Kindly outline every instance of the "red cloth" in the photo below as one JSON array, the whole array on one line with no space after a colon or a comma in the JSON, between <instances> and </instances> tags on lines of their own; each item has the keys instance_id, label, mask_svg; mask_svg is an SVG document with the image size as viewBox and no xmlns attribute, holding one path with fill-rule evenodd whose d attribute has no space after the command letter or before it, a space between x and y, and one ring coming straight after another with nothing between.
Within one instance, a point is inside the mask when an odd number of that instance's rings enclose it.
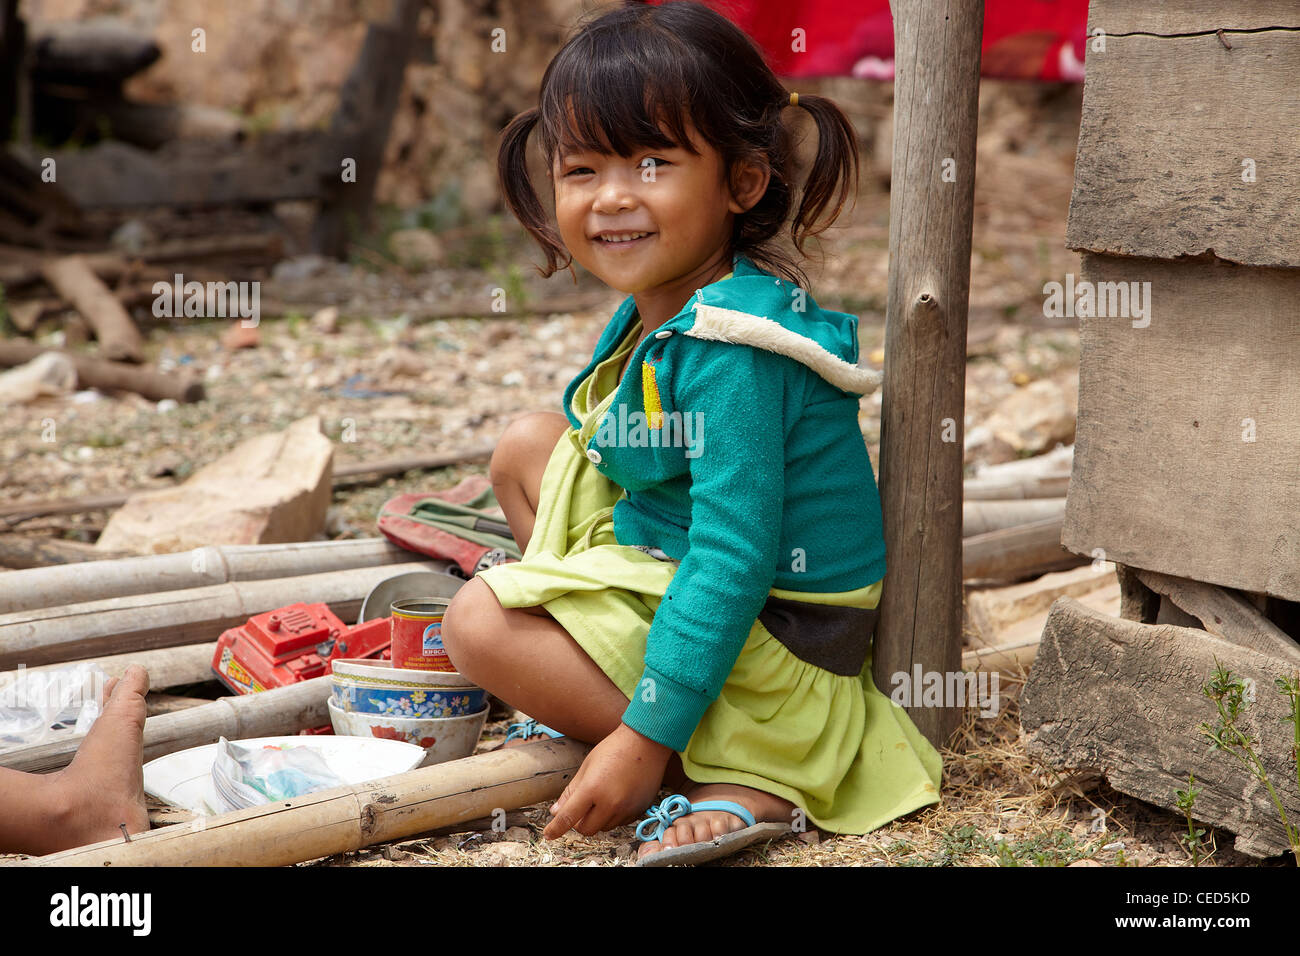
<instances>
[{"instance_id":1,"label":"red cloth","mask_svg":"<svg viewBox=\"0 0 1300 956\"><path fill-rule=\"evenodd\" d=\"M888 0L702 0L705 4L733 21L760 45L775 73L790 77L849 75L888 80L893 76L893 22ZM1088 0L985 0L981 74L988 77L1082 82L1086 40ZM802 29L803 52L796 49L799 39L794 30Z\"/></svg>"}]
</instances>

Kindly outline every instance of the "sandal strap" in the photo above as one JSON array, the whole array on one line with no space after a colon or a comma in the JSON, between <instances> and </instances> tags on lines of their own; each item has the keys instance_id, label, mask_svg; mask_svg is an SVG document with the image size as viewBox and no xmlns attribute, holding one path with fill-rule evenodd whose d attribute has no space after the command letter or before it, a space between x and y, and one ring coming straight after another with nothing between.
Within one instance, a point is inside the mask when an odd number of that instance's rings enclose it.
<instances>
[{"instance_id":1,"label":"sandal strap","mask_svg":"<svg viewBox=\"0 0 1300 956\"><path fill-rule=\"evenodd\" d=\"M746 808L735 802L718 800L704 801L693 804L683 795L675 794L647 809L648 818L639 823L635 832L636 837L643 842L652 842L660 840L665 830L677 819L696 811L711 810L730 812L740 817L747 827L754 826L756 821L753 816ZM654 833L648 835L644 832L649 825L655 825Z\"/></svg>"},{"instance_id":2,"label":"sandal strap","mask_svg":"<svg viewBox=\"0 0 1300 956\"><path fill-rule=\"evenodd\" d=\"M509 725L505 740L524 739L539 734L545 734L553 738L560 738L564 735L530 717L526 721Z\"/></svg>"}]
</instances>

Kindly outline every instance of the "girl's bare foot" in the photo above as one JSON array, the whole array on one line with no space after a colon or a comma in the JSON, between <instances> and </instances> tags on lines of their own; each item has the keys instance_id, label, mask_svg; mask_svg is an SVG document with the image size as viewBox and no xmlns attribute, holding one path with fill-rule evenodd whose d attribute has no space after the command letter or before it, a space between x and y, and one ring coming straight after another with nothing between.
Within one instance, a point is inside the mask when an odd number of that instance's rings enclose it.
<instances>
[{"instance_id":1,"label":"girl's bare foot","mask_svg":"<svg viewBox=\"0 0 1300 956\"><path fill-rule=\"evenodd\" d=\"M746 824L738 815L724 811L707 810L690 813L677 819L671 827L665 829L661 840L644 843L638 853L639 860L660 850L708 841L745 828ZM691 803L713 800L723 800L738 803L750 812L757 823L770 822L791 822L794 803L753 788L732 784L698 784L682 792Z\"/></svg>"},{"instance_id":2,"label":"girl's bare foot","mask_svg":"<svg viewBox=\"0 0 1300 956\"><path fill-rule=\"evenodd\" d=\"M141 667L132 664L121 679L109 685L110 694L103 711L83 741L70 765L50 778L51 804L57 815L40 842L46 844L36 852L46 853L122 837L121 823L131 835L149 831L143 784L143 732L146 715L145 696L148 690L148 673Z\"/></svg>"}]
</instances>

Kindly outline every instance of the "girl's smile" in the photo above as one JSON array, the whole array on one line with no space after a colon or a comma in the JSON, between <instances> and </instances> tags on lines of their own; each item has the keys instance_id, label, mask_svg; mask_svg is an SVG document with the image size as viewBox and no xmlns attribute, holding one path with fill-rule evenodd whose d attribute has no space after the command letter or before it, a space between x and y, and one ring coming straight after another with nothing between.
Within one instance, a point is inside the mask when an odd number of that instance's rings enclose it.
<instances>
[{"instance_id":1,"label":"girl's smile","mask_svg":"<svg viewBox=\"0 0 1300 956\"><path fill-rule=\"evenodd\" d=\"M730 243L734 219L762 194L767 175L741 175L744 203L733 196L720 154L689 128L690 141L696 152L681 146L649 148L626 156L577 148L559 150L552 170L557 224L561 238L575 260L599 279L620 292L636 296L644 327L650 330L673 316L696 289L717 279L731 268Z\"/></svg>"}]
</instances>

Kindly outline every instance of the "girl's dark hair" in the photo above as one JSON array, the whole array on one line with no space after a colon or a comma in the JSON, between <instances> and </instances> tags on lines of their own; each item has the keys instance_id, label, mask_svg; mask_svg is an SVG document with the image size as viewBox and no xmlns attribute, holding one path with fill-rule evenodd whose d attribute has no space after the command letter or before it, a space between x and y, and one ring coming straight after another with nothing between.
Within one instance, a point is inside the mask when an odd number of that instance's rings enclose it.
<instances>
[{"instance_id":1,"label":"girl's dark hair","mask_svg":"<svg viewBox=\"0 0 1300 956\"><path fill-rule=\"evenodd\" d=\"M804 286L807 280L792 257L773 240L788 220L793 247L803 256L805 240L830 226L858 181L858 154L853 128L841 110L825 97L800 93L797 105L809 111L818 133L817 151L794 216L795 175L794 136L780 118L791 100L753 42L737 26L705 6L685 0L673 0L657 6L634 2L602 14L584 25L558 52L541 79L540 105L517 115L504 130L498 155L498 173L507 206L542 247L547 260L544 277L572 264L534 189L527 169L526 148L529 135L537 128L548 165L560 146L629 156L639 148L692 148L686 130L688 118L704 140L720 153L725 169L734 172L737 160L753 160L771 170L767 191L751 209L735 218L731 252L743 253L768 270Z\"/></svg>"}]
</instances>

